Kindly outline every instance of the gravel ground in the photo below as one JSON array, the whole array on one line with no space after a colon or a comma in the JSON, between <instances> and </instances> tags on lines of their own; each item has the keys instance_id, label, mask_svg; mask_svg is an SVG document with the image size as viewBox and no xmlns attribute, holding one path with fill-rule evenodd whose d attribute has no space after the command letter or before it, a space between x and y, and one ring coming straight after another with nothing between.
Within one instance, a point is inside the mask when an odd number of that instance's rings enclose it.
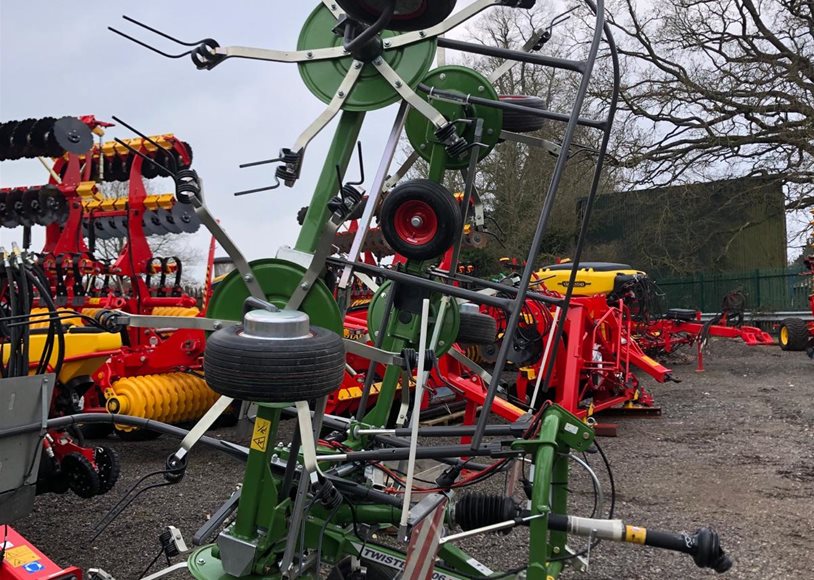
<instances>
[{"instance_id":1,"label":"gravel ground","mask_svg":"<svg viewBox=\"0 0 814 580\"><path fill-rule=\"evenodd\" d=\"M747 347L736 342L713 341L705 359L706 373L695 373L693 361L670 361L681 384L655 385L652 390L663 413L660 417L627 416L602 419L619 425L619 437L601 440L613 466L617 490L616 515L631 523L654 528L691 531L708 524L720 531L723 545L736 561L729 579L761 579L814 578L814 403L814 363L801 353L784 353L775 347ZM159 469L178 443L165 438L146 443L124 443L112 438L107 443L119 450L123 460L123 476L113 492L96 500L82 500L73 495L38 497L34 512L16 527L58 563L102 567L120 580L136 578L158 551L157 536L168 523L180 527L188 541L201 523L231 492L243 473L241 463L206 449L196 450L182 485L154 489L140 498L96 540L91 540L93 526L140 476ZM604 543L592 552L589 573L566 572L566 577L592 580L627 579L687 579L711 577L715 574L697 569L689 558L635 546ZM485 563L499 569L512 568L525 561L527 546L525 529L506 535L478 537L463 544ZM218 436L238 441L246 436L234 429L215 432ZM578 493L587 482L576 479L573 486Z\"/></svg>"}]
</instances>

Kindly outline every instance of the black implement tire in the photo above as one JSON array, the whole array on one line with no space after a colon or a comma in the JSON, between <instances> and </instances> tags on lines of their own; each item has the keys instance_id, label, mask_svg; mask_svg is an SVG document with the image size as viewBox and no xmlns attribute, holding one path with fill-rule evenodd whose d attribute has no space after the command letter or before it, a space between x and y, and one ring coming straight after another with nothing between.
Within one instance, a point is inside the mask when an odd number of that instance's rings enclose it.
<instances>
[{"instance_id":1,"label":"black implement tire","mask_svg":"<svg viewBox=\"0 0 814 580\"><path fill-rule=\"evenodd\" d=\"M63 457L60 463L60 468L66 479L71 490L78 496L86 499L99 494L101 487L101 481L98 473L88 459L79 453L70 453Z\"/></svg>"},{"instance_id":2,"label":"black implement tire","mask_svg":"<svg viewBox=\"0 0 814 580\"><path fill-rule=\"evenodd\" d=\"M811 336L806 321L798 318L787 318L781 321L779 337L779 343L782 350L787 351L804 351L808 347Z\"/></svg>"},{"instance_id":3,"label":"black implement tire","mask_svg":"<svg viewBox=\"0 0 814 580\"><path fill-rule=\"evenodd\" d=\"M382 204L379 219L383 236L394 251L409 259L428 260L440 256L452 246L456 236L461 234L463 223L461 211L457 201L449 190L437 183L426 179L418 179L406 182L398 186L389 193ZM422 224L417 227L412 225L411 218L421 216Z\"/></svg>"},{"instance_id":4,"label":"black implement tire","mask_svg":"<svg viewBox=\"0 0 814 580\"><path fill-rule=\"evenodd\" d=\"M457 342L464 343L482 345L494 344L497 333L497 321L491 316L485 314L470 312L460 312L460 324L457 338Z\"/></svg>"},{"instance_id":5,"label":"black implement tire","mask_svg":"<svg viewBox=\"0 0 814 580\"><path fill-rule=\"evenodd\" d=\"M408 11L403 9L404 0L396 0L396 13L387 28L391 30L402 31L415 31L431 27L443 21L454 10L457 0L424 0L420 2L418 8L413 7ZM337 0L337 4L353 19L367 24L371 24L376 21L381 14L384 3L380 0Z\"/></svg>"},{"instance_id":6,"label":"black implement tire","mask_svg":"<svg viewBox=\"0 0 814 580\"><path fill-rule=\"evenodd\" d=\"M161 437L162 433L154 430L148 429L133 428L129 430L119 429L118 428L114 430L116 434L122 441L131 442L138 442L151 441Z\"/></svg>"},{"instance_id":7,"label":"black implement tire","mask_svg":"<svg viewBox=\"0 0 814 580\"><path fill-rule=\"evenodd\" d=\"M503 130L515 133L526 133L540 130L544 125L546 118L529 113L505 110L503 113ZM532 96L512 95L500 95L499 99L503 102L541 110L545 110L545 102L541 98Z\"/></svg>"},{"instance_id":8,"label":"black implement tire","mask_svg":"<svg viewBox=\"0 0 814 580\"><path fill-rule=\"evenodd\" d=\"M119 477L121 468L118 454L111 448L104 446L100 446L95 449L94 459L96 464L100 480L100 487L99 494L105 494L113 488Z\"/></svg>"},{"instance_id":9,"label":"black implement tire","mask_svg":"<svg viewBox=\"0 0 814 580\"><path fill-rule=\"evenodd\" d=\"M345 353L343 341L337 334L319 327L311 327L311 336L286 340L264 340L244 336L242 327L234 326L217 331L210 336L207 342L204 360L204 373L208 384L215 392L232 398L256 402L279 403L305 401L328 395L339 387L343 379L345 364Z\"/></svg>"}]
</instances>

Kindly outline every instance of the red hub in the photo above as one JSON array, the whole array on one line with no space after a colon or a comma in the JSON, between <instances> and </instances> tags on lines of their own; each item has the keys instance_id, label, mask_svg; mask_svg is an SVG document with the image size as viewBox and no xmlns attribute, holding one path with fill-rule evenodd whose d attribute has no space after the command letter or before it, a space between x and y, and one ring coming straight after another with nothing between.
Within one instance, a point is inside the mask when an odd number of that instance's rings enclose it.
<instances>
[{"instance_id":1,"label":"red hub","mask_svg":"<svg viewBox=\"0 0 814 580\"><path fill-rule=\"evenodd\" d=\"M406 243L416 246L421 246L431 242L438 232L438 219L432 207L424 201L418 200L411 200L402 204L396 211L394 224L397 235Z\"/></svg>"}]
</instances>

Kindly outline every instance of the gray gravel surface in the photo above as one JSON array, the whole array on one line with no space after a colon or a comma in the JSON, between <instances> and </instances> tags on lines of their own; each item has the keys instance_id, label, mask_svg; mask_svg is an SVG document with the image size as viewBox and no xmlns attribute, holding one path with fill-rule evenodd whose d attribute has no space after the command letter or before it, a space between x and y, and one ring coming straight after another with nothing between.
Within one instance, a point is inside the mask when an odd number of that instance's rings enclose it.
<instances>
[{"instance_id":1,"label":"gray gravel surface","mask_svg":"<svg viewBox=\"0 0 814 580\"><path fill-rule=\"evenodd\" d=\"M723 545L737 561L728 579L814 579L814 362L801 353L784 353L775 347L749 347L735 342L713 341L706 357L706 373L695 373L692 360L670 361L681 384L653 385L652 389L663 414L659 417L627 416L602 419L619 425L619 437L601 440L612 462L617 489L616 515L636 525L680 531L711 524L721 533ZM114 490L104 497L85 501L71 494L39 496L34 512L16 527L61 565L100 566L120 580L136 579L158 550L157 536L168 523L180 527L187 539L232 491L242 476L241 463L203 447L195 451L183 484L152 490L134 503L96 541L91 541L93 526L140 476L159 469L178 443L166 438L144 443L124 443L111 437L106 443L118 449L123 460L123 476ZM593 580L710 578L715 574L697 569L688 557L629 545L612 545L605 542L592 552L590 571L584 575L569 570L565 577ZM493 568L513 568L525 561L528 537L524 529L510 534L480 537L462 545ZM587 478L578 473L573 484L579 512L586 515L591 511ZM215 436L244 441L246 435L232 429L216 431ZM503 481L498 478L485 487L500 490ZM294 426L288 420L283 431ZM588 458L597 467L596 456Z\"/></svg>"}]
</instances>

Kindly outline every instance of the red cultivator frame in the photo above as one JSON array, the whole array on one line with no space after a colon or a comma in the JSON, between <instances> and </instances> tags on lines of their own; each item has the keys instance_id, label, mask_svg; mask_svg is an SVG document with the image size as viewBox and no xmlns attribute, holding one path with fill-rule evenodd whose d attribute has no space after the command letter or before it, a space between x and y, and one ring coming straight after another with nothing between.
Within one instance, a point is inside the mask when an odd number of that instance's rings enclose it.
<instances>
[{"instance_id":1,"label":"red cultivator frame","mask_svg":"<svg viewBox=\"0 0 814 580\"><path fill-rule=\"evenodd\" d=\"M91 316L104 309L114 309L136 314L199 316L198 301L184 292L181 282L183 264L177 257L156 257L148 244L148 237L197 232L201 224L192 207L177 203L174 194L148 195L143 180L169 176L171 171L188 169L193 159L190 146L171 134L95 144L91 133L103 136L103 128L112 126L91 116L58 121L69 126L63 133L76 141L70 150L52 149L31 145L51 138L53 119L5 123L0 132L11 134L11 148L2 157L9 159L47 155L55 158L48 186L0 190L0 218L5 227L23 226L29 240L28 229L37 224L46 226L46 241L39 260L57 307ZM101 367L62 385L57 414L84 412L118 412L171 422L195 421L216 399L199 374L204 345L204 332L195 329L174 331L129 329L123 337L124 346L103 354L110 357ZM112 244L118 254L110 263L96 258L99 243ZM106 196L103 183L123 182L126 195ZM63 320L81 325L81 319ZM14 142L29 144L15 149ZM210 248L210 269L214 249Z\"/></svg>"}]
</instances>

